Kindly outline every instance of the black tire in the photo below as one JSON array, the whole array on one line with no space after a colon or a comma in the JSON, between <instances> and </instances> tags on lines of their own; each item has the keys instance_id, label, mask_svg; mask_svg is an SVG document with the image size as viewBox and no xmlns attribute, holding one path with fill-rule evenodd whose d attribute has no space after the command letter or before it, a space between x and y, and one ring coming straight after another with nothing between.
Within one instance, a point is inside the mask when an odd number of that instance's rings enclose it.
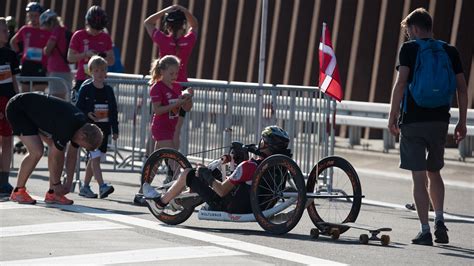
<instances>
[{"instance_id":1,"label":"black tire","mask_svg":"<svg viewBox=\"0 0 474 266\"><path fill-rule=\"evenodd\" d=\"M338 223L355 222L359 214L361 205L362 193L360 181L356 171L348 161L343 158L336 156L332 156L321 159L318 163L312 170L308 178L307 185L307 192L316 194L322 196L321 198L314 198L307 208L309 216L316 227L322 231L327 228L320 223L328 222L331 223ZM332 187L324 177L332 173ZM349 228L340 228L340 233L344 233ZM335 198L324 197L325 195L339 197Z\"/></svg>"},{"instance_id":2,"label":"black tire","mask_svg":"<svg viewBox=\"0 0 474 266\"><path fill-rule=\"evenodd\" d=\"M191 164L184 155L173 149L159 149L151 154L146 161L142 170L141 181L141 185L145 182L149 183L162 194L168 190L170 182L176 180L184 169L191 168ZM175 208L169 205L163 210L158 209L155 202L152 200L147 200L149 211L159 220L170 225L176 225L184 222L192 215L194 208ZM170 165L174 165L175 169L170 173Z\"/></svg>"},{"instance_id":3,"label":"black tire","mask_svg":"<svg viewBox=\"0 0 474 266\"><path fill-rule=\"evenodd\" d=\"M257 168L254 174L250 193L251 207L257 221L263 229L273 234L285 234L294 228L299 221L304 211L306 199L306 191L303 176L299 167L291 158L283 155L274 155L265 159ZM268 217L264 216L263 211L284 203L288 200L295 200L295 202L285 209L275 215Z\"/></svg>"}]
</instances>

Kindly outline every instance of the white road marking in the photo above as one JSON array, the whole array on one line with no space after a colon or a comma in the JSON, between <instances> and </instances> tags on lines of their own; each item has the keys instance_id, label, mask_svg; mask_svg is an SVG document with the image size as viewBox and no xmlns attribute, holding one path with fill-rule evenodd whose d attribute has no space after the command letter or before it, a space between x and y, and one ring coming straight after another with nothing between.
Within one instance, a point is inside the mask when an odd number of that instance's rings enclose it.
<instances>
[{"instance_id":1,"label":"white road marking","mask_svg":"<svg viewBox=\"0 0 474 266\"><path fill-rule=\"evenodd\" d=\"M37 206L36 205L28 204L19 204L16 202L9 201L5 201L0 203L0 210L20 209L26 209L37 208Z\"/></svg>"},{"instance_id":2,"label":"white road marking","mask_svg":"<svg viewBox=\"0 0 474 266\"><path fill-rule=\"evenodd\" d=\"M76 221L72 222L64 222L52 223L38 224L15 226L4 227L0 227L0 238L43 234L55 233L74 232L84 231L103 230L123 229L131 227L125 225L114 223L107 221Z\"/></svg>"},{"instance_id":3,"label":"white road marking","mask_svg":"<svg viewBox=\"0 0 474 266\"><path fill-rule=\"evenodd\" d=\"M407 208L403 205L390 203L380 201L370 200L364 198L362 201L363 204L367 204L372 205L386 207L396 209L409 211L415 213L416 213L416 211L405 209ZM444 218L454 220L468 222L474 222L474 219L472 218L463 217L444 213ZM435 213L432 211L430 211L429 214L431 217L435 217Z\"/></svg>"},{"instance_id":4,"label":"white road marking","mask_svg":"<svg viewBox=\"0 0 474 266\"><path fill-rule=\"evenodd\" d=\"M225 247L253 253L293 262L310 265L346 265L337 262L304 255L296 253L245 242L201 232L188 229L165 225L155 221L151 221L134 217L109 212L83 206L72 205L66 206L58 206L56 207L66 210L123 223L130 225L142 227L163 232L212 244Z\"/></svg>"},{"instance_id":5,"label":"white road marking","mask_svg":"<svg viewBox=\"0 0 474 266\"><path fill-rule=\"evenodd\" d=\"M366 174L377 177L377 176L382 177L393 179L409 180L411 182L412 178L410 174L406 174L392 173L384 171L370 169L362 168L357 168L356 170L360 176L360 174ZM468 189L474 189L474 180L472 176L471 178L471 182L462 181L450 180L443 179L445 185L459 188Z\"/></svg>"},{"instance_id":6,"label":"white road marking","mask_svg":"<svg viewBox=\"0 0 474 266\"><path fill-rule=\"evenodd\" d=\"M212 257L235 256L242 256L247 254L223 248L211 246L193 246L189 247L175 247L135 250L114 252L91 254L43 258L22 260L6 261L1 261L0 265L34 265L41 264L46 265L57 264L61 264L65 265L74 264L88 265L93 264L97 265L114 264L120 264L157 261L190 259Z\"/></svg>"}]
</instances>

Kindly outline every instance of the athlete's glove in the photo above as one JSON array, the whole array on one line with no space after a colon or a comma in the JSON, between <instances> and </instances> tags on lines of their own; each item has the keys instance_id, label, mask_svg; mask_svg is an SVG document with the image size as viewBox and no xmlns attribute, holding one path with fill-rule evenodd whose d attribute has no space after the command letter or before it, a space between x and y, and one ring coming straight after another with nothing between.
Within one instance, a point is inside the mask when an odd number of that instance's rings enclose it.
<instances>
[{"instance_id":1,"label":"athlete's glove","mask_svg":"<svg viewBox=\"0 0 474 266\"><path fill-rule=\"evenodd\" d=\"M211 170L206 167L199 167L197 170L197 176L201 178L207 182L211 187L215 179L213 175Z\"/></svg>"}]
</instances>

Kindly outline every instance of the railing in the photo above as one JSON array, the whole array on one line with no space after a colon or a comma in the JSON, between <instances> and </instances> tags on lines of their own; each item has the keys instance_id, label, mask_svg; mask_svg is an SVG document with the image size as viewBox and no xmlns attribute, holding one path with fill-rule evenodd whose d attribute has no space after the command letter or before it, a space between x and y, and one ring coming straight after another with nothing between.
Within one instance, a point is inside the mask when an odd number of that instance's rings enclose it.
<instances>
[{"instance_id":1,"label":"railing","mask_svg":"<svg viewBox=\"0 0 474 266\"><path fill-rule=\"evenodd\" d=\"M262 117L262 126L278 124L288 131L292 140L290 146L294 154L293 158L297 161L304 172L309 172L319 158L332 153L334 143L329 141L333 127L326 127L328 121L332 121L334 108L325 100L318 100L318 91L316 87L270 85L258 86L258 84L190 79L190 82L182 84L194 88L193 109L187 116L181 132L181 151L185 154L190 154L191 159L203 162L220 156L225 151L216 148L229 146L231 141L236 140L246 143L256 143L259 138L258 126L256 122L258 115ZM117 171L139 171L147 153L146 145L150 138L149 124L151 120L148 77L138 75L108 74L107 83L113 87L117 98L120 136L116 143L110 143L111 153L113 157L113 169ZM394 147L395 140L388 132L386 127L389 108L389 104L343 101L337 104L335 120L337 125L348 126L350 143L357 144L360 138L361 127L383 129L384 147L386 151ZM472 156L474 131L474 110L470 109L468 113L468 138L459 145L460 157L463 158ZM46 81L60 79L51 77L43 78L18 77L22 81ZM449 129L452 134L459 110L451 109L452 119ZM263 109L257 110L258 95L262 95Z\"/></svg>"}]
</instances>

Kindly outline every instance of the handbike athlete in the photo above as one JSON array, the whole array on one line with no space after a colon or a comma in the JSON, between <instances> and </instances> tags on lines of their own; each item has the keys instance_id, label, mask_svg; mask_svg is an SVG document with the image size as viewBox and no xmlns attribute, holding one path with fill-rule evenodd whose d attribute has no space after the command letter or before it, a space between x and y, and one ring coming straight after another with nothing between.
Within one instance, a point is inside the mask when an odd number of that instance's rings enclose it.
<instances>
[{"instance_id":1,"label":"handbike athlete","mask_svg":"<svg viewBox=\"0 0 474 266\"><path fill-rule=\"evenodd\" d=\"M183 171L176 181L167 192L162 195L154 190L149 184L145 183L144 186L145 197L152 198L157 208L163 210L168 204L172 200L180 194L186 186L199 195L208 205L208 210L217 211L222 211L239 214L248 213L252 212L250 200L250 189L253 175L259 164L267 157L276 154L280 154L291 156L291 151L288 147L289 141L289 137L286 131L277 126L268 126L262 131L260 141L257 149L253 153L257 155L256 159L252 158L241 162L231 174L222 180L215 174L215 170L222 165L230 162L227 156L222 156L218 163L211 163L208 167L200 166L196 169L188 168ZM242 156L248 156L248 150L241 145L240 149L234 149L233 158L237 163Z\"/></svg>"}]
</instances>

